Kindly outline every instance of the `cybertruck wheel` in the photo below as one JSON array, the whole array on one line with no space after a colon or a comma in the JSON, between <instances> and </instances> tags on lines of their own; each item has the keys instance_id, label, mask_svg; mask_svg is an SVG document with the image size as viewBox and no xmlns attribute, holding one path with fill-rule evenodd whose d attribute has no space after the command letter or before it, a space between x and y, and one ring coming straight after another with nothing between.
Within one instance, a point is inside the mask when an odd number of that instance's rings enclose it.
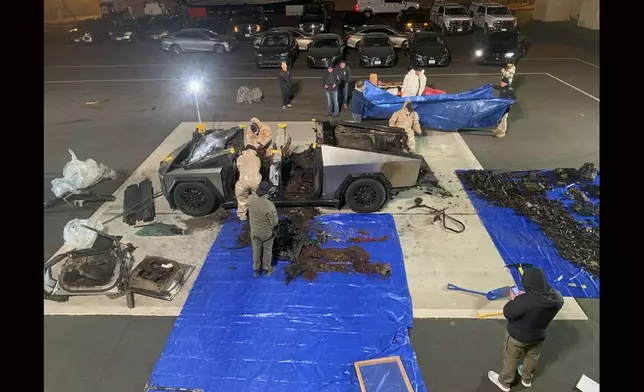
<instances>
[{"instance_id":1,"label":"cybertruck wheel","mask_svg":"<svg viewBox=\"0 0 644 392\"><path fill-rule=\"evenodd\" d=\"M173 192L173 200L178 209L185 214L190 216L197 217L208 215L214 211L219 207L219 201L217 197L211 189L203 183L199 182L184 182L177 185Z\"/></svg>"},{"instance_id":2,"label":"cybertruck wheel","mask_svg":"<svg viewBox=\"0 0 644 392\"><path fill-rule=\"evenodd\" d=\"M347 188L345 192L344 197L347 206L353 211L359 213L371 213L379 211L385 204L387 197L387 193L384 185L378 180L370 178L362 178L353 181Z\"/></svg>"}]
</instances>

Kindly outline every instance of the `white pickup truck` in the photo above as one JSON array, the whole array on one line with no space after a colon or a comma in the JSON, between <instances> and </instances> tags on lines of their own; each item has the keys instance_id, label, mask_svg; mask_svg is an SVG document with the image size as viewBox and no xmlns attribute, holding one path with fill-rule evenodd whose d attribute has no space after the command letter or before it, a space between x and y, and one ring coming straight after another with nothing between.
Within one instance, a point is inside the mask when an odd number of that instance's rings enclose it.
<instances>
[{"instance_id":1,"label":"white pickup truck","mask_svg":"<svg viewBox=\"0 0 644 392\"><path fill-rule=\"evenodd\" d=\"M469 7L470 15L472 16L474 25L483 28L484 33L495 31L511 31L516 29L518 21L515 15L509 10L507 6L497 3L472 2Z\"/></svg>"},{"instance_id":2,"label":"white pickup truck","mask_svg":"<svg viewBox=\"0 0 644 392\"><path fill-rule=\"evenodd\" d=\"M398 13L402 10L417 9L421 8L419 2L402 0L357 0L356 11L362 11L368 17L375 14Z\"/></svg>"}]
</instances>

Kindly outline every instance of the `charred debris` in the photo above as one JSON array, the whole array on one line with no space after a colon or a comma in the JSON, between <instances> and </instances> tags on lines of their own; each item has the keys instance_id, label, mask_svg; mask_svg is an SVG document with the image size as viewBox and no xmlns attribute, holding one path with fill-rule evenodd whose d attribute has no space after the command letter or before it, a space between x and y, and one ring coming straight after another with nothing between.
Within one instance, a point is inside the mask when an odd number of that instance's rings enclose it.
<instances>
[{"instance_id":1,"label":"charred debris","mask_svg":"<svg viewBox=\"0 0 644 392\"><path fill-rule=\"evenodd\" d=\"M314 281L319 273L331 272L363 274L372 277L388 278L391 274L390 264L382 262L372 262L370 253L357 244L364 243L386 241L388 236L371 237L367 231L359 230L355 236L342 240L354 245L344 248L334 247L324 248L320 245L331 241L340 242L341 240L326 232L315 224L314 218L320 214L318 208L308 207L277 209L281 218L276 229L276 235L273 247L273 255L275 259L288 261L289 263L285 268L285 280L287 285L300 276L307 281ZM250 245L249 225L246 221L237 239L237 247L241 248ZM313 235L312 239L309 234Z\"/></svg>"},{"instance_id":2,"label":"charred debris","mask_svg":"<svg viewBox=\"0 0 644 392\"><path fill-rule=\"evenodd\" d=\"M485 200L494 205L513 209L517 213L534 221L552 242L562 257L582 267L595 276L599 276L599 266L600 262L599 245L600 232L599 227L599 186L593 183L599 173L592 163L586 163L580 169L560 168L548 171L534 171L501 173L485 170L473 170L456 172L465 186ZM557 188L564 188L563 199L550 199L546 193Z\"/></svg>"}]
</instances>

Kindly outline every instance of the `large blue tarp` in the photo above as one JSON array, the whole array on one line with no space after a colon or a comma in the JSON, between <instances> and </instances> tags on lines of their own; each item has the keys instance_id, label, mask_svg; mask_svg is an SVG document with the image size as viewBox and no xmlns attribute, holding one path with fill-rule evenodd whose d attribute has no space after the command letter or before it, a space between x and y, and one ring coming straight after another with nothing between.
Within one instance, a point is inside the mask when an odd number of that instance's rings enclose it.
<instances>
[{"instance_id":1,"label":"large blue tarp","mask_svg":"<svg viewBox=\"0 0 644 392\"><path fill-rule=\"evenodd\" d=\"M537 224L528 218L517 214L514 210L490 204L464 185L467 192L477 212L498 250L506 265L514 265L518 263L532 264L543 269L550 285L561 291L564 296L579 298L599 298L600 290L599 277L594 277L579 266L561 257L554 245ZM597 226L599 223L595 217L587 217L579 215L570 208L573 202L565 197L565 187L556 187L547 193L548 198L559 200L567 206L572 216L585 226ZM509 268L517 286L521 288L519 271L515 268ZM593 184L599 186L600 177L598 174ZM599 198L590 198L594 204L599 203ZM573 186L579 187L577 183Z\"/></svg>"},{"instance_id":2,"label":"large blue tarp","mask_svg":"<svg viewBox=\"0 0 644 392\"><path fill-rule=\"evenodd\" d=\"M456 131L462 129L485 128L497 126L502 116L514 101L507 98L494 98L492 85L485 85L479 88L461 93L406 97L400 97L389 93L367 82L365 84L364 96L370 103L365 109L364 118L386 120L390 118L394 112L401 109L405 101L410 100L414 109L418 114L421 125L432 129L448 131Z\"/></svg>"},{"instance_id":3,"label":"large blue tarp","mask_svg":"<svg viewBox=\"0 0 644 392\"><path fill-rule=\"evenodd\" d=\"M377 261L390 262L392 275L387 279L356 274L322 273L311 283L299 278L286 287L283 269L285 263L280 262L271 278L254 278L252 272L252 253L250 247L234 250L236 242L241 229L240 221L229 219L224 225L205 262L153 372L149 384L160 386L203 388L206 392L237 391L303 392L308 391L359 391L353 362L395 355L400 356L416 392L426 391L407 331L412 325L412 304L407 284L402 252L393 218L390 214L339 214L316 217L318 228L341 240L323 246L346 247L348 239L359 236L358 231L368 232L370 237L388 237L387 241L359 244Z\"/></svg>"}]
</instances>

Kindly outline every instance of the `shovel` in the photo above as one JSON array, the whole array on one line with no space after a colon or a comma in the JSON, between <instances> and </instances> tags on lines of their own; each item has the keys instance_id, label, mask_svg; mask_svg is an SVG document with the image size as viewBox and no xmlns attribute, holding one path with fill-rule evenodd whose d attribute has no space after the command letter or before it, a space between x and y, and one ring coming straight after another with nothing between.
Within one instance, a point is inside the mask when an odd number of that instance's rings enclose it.
<instances>
[{"instance_id":1,"label":"shovel","mask_svg":"<svg viewBox=\"0 0 644 392\"><path fill-rule=\"evenodd\" d=\"M508 297L512 286L506 286L491 290L487 292L483 292L479 291L462 288L449 283L447 286L447 289L450 290L460 291L469 293L479 295L486 297L490 301L496 300Z\"/></svg>"}]
</instances>

